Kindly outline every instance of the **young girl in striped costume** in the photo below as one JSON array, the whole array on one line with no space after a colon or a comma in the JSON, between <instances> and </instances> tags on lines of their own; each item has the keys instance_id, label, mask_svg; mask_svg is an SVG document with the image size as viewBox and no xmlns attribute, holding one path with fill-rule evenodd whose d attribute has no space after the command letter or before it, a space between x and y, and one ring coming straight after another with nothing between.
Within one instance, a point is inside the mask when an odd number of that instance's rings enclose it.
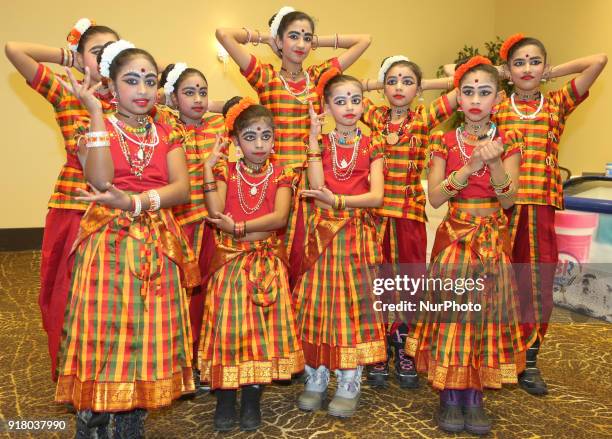
<instances>
[{"instance_id":1,"label":"young girl in striped costume","mask_svg":"<svg viewBox=\"0 0 612 439\"><path fill-rule=\"evenodd\" d=\"M70 251L79 229L79 223L88 204L77 200L78 190L87 187L74 136L74 127L77 120L87 116L87 111L75 96L62 86L56 74L43 63L51 63L76 68L82 72L87 66L93 81L97 82L101 79L98 71L97 56L105 43L119 39L115 31L105 26L95 24L86 17L77 22L68 35L68 49L49 47L32 43L8 42L5 48L7 57L32 88L44 97L52 106L64 140L66 160L57 179L52 196L49 200L42 245L41 264L41 284L39 299L43 325L48 337L48 347L51 360L52 379L56 381L57 354L59 349L64 315L70 283L70 275L74 261ZM96 94L105 112L113 111L111 94L105 84L97 90Z\"/></svg>"},{"instance_id":2,"label":"young girl in striped costume","mask_svg":"<svg viewBox=\"0 0 612 439\"><path fill-rule=\"evenodd\" d=\"M91 194L81 188L79 200L92 203L83 217L77 239L74 244L75 262L62 340L55 401L73 405L78 412L77 436L89 434L89 428L113 429L115 437L143 437L146 410L167 406L182 394L194 391L191 358L191 337L185 288L199 284L199 272L193 252L170 208L189 201L189 180L181 138L167 126L153 121L149 114L153 107L157 88L157 66L151 55L121 40L104 46L99 55L100 72L117 98L117 113L105 117L95 91L99 83L94 84L87 68L84 83L78 84L69 72L71 85L65 84L89 112L90 119L83 149L85 175L91 187Z\"/></svg>"},{"instance_id":3,"label":"young girl in striped costume","mask_svg":"<svg viewBox=\"0 0 612 439\"><path fill-rule=\"evenodd\" d=\"M517 383L517 374L525 367L525 349L520 332L519 309L510 257L510 244L507 222L502 209L513 205L523 142L520 133L515 131L499 132L490 119L499 86L498 72L487 58L476 55L455 71L455 84L459 89L458 101L465 116L465 123L453 131L433 133L430 139L431 159L428 180L428 198L434 208L448 201L449 211L437 230L429 270L429 279L448 285L443 288L431 282L424 295L418 320L412 327L406 343L406 351L415 357L418 371L425 371L433 387L440 392L440 408L437 415L438 426L445 431L456 432L466 430L475 434L485 434L491 430L491 422L483 408L483 388L500 388L505 383ZM448 302L452 307L438 307Z\"/></svg>"},{"instance_id":4,"label":"young girl in striped costume","mask_svg":"<svg viewBox=\"0 0 612 439\"><path fill-rule=\"evenodd\" d=\"M169 64L161 76L160 84L167 99L177 111L169 111L168 107L156 105L156 116L161 121L170 125L178 131L183 139L182 143L185 150L190 180L190 199L188 203L173 207L174 214L189 240L199 264L202 277L202 285L192 291L189 297L190 320L192 329L194 352L194 359L197 359L204 307L206 275L215 249L213 227L204 221L207 214L203 191L204 179L204 161L212 151L217 135L225 135L225 123L222 115L207 113L209 106L209 90L207 80L202 72L183 63ZM196 387L200 384L199 371L194 369ZM196 360L193 367L197 367Z\"/></svg>"},{"instance_id":5,"label":"young girl in striped costume","mask_svg":"<svg viewBox=\"0 0 612 439\"><path fill-rule=\"evenodd\" d=\"M381 251L372 210L382 205L384 190L383 163L384 147L381 140L363 135L357 127L363 108L361 83L353 77L341 75L336 68L325 73L317 87L336 123L335 130L319 139L324 115L318 115L311 105L311 124L308 151L308 178L310 189L302 191L301 196L315 199L315 207L308 220L307 241L297 285L294 293L298 324L306 361L306 385L298 400L298 406L303 410L311 411L320 409L327 396L330 370L334 370L338 379L337 390L327 409L330 415L350 418L357 409L363 366L386 359L385 329L380 316L373 308L373 267L381 261Z\"/></svg>"},{"instance_id":6,"label":"young girl in striped costume","mask_svg":"<svg viewBox=\"0 0 612 439\"><path fill-rule=\"evenodd\" d=\"M414 110L410 108L414 98L426 89L453 89L452 77L424 81L420 67L405 56L397 55L384 59L376 79L362 81L366 91L382 89L390 105L376 105L368 98L364 99L364 112L361 120L384 140L386 157L385 194L383 206L375 211L383 218L383 262L387 264L407 264L400 267L414 277L418 277L425 272L427 242L425 224L425 195L421 182L421 175L424 167L429 133L436 126L450 117L456 106L456 94L454 90L436 99L427 107L421 104L417 105ZM410 317L407 313L402 315L388 316L388 348L394 347L395 353L395 371L401 388L414 388L418 386L418 378L413 359L405 354L404 346ZM367 367L367 378L369 383L376 387L386 386L389 374L388 360Z\"/></svg>"},{"instance_id":7,"label":"young girl in striped costume","mask_svg":"<svg viewBox=\"0 0 612 439\"><path fill-rule=\"evenodd\" d=\"M547 53L543 44L537 39L517 34L508 38L501 47L500 56L506 62L504 71L514 86L514 92L500 103L494 118L501 130L521 130L525 140L525 146L518 184L518 192L515 206L507 211L513 248L513 261L516 265L519 284L523 330L526 344L530 347L527 354L527 367L519 380L521 387L531 394L542 395L547 393L547 387L536 364L539 349L547 330L553 307L553 281L558 260L557 239L554 227L556 209L563 209L563 190L558 161L559 142L564 131L566 120L579 104L587 98L589 89L601 73L607 62L607 57L603 54L587 56L551 68L547 63ZM540 90L541 84L548 79L574 74L578 75L559 89L545 93Z\"/></svg>"},{"instance_id":8,"label":"young girl in striped costume","mask_svg":"<svg viewBox=\"0 0 612 439\"><path fill-rule=\"evenodd\" d=\"M270 20L270 32L262 32L245 28L237 29L218 29L216 33L218 39L241 69L242 73L257 93L261 104L268 108L274 116L276 141L273 156L281 166L292 165L301 173L305 165L306 158L303 142L309 131L309 103L313 104L316 112L320 111L318 99L315 92L315 87L322 72L332 66L342 70L348 68L360 57L370 44L370 35L343 35L319 36L315 34L314 20L305 13L289 7L282 7ZM304 209L310 209L311 203L304 205L297 196L291 212L288 228L284 238L290 257L290 283L294 285L299 269L300 261L303 253L305 216ZM281 68L277 71L271 64L264 64L242 46L248 44L258 45L262 42L269 45L281 60ZM333 57L318 65L304 66L305 61L311 51L321 47L342 48L348 49L337 57ZM305 179L300 179L300 188L306 188Z\"/></svg>"},{"instance_id":9,"label":"young girl in striped costume","mask_svg":"<svg viewBox=\"0 0 612 439\"><path fill-rule=\"evenodd\" d=\"M208 285L202 331L199 361L202 380L209 382L217 397L214 424L216 430L229 431L236 425L236 389L241 388L240 428L247 431L257 429L261 423L260 399L263 385L275 380L290 380L292 375L303 370L304 360L295 325L287 274L287 254L278 234L286 225L297 177L292 168L283 166L269 157L275 142L273 116L269 110L248 98L241 99L237 97L229 100L224 110L227 128L236 147L240 148L243 157L236 162L229 163L223 151L227 145L219 139L204 164L204 193L209 219L217 228L215 253L209 268L210 279Z\"/></svg>"}]
</instances>

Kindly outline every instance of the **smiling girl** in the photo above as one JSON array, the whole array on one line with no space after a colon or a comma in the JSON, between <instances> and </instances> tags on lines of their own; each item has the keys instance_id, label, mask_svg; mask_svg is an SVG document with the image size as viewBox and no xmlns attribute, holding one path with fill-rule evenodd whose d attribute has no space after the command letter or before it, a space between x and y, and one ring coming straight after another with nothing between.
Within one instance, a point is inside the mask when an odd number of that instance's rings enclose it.
<instances>
[{"instance_id":1,"label":"smiling girl","mask_svg":"<svg viewBox=\"0 0 612 439\"><path fill-rule=\"evenodd\" d=\"M468 431L475 434L487 434L491 428L491 422L483 408L483 388L500 388L505 383L517 383L517 374L525 367L525 347L522 341L518 317L519 309L510 260L510 244L507 222L502 209L513 205L523 142L520 133L515 131L501 132L490 119L499 87L499 74L487 58L475 56L456 69L455 86L459 88L458 102L465 115L465 123L453 131L433 133L430 139L431 157L428 179L428 198L435 209L448 201L450 210L437 230L428 276L433 279L468 281L483 285L480 290L427 290L423 303L442 303L449 301L458 306L474 303L482 307L473 311L437 310L422 313L411 329L406 345L407 352L415 357L418 371L425 372L434 389L441 391L437 420L439 428L451 432Z\"/></svg>"},{"instance_id":2,"label":"smiling girl","mask_svg":"<svg viewBox=\"0 0 612 439\"><path fill-rule=\"evenodd\" d=\"M105 45L99 56L100 72L117 98L117 113L103 116L102 106L94 93L100 83L93 84L87 67L84 82L80 85L68 71L71 85L63 84L78 98L90 114L89 131L84 137L85 175L91 187L91 193L81 189L79 200L91 203L81 222L79 234L74 244L75 262L58 368L59 377L55 398L56 402L71 403L78 411L77 434L89 434L89 428L114 428L113 437L140 437L144 435L144 418L147 410L166 406L185 393L194 391L191 364L191 337L185 288L200 283L197 263L171 208L189 200L189 180L184 152L179 137L166 125L155 123L149 115L154 105L157 87L157 66L151 55L121 40ZM114 413L111 424L108 413Z\"/></svg>"},{"instance_id":3,"label":"smiling girl","mask_svg":"<svg viewBox=\"0 0 612 439\"><path fill-rule=\"evenodd\" d=\"M322 72L332 66L344 70L353 64L369 46L371 39L369 35L343 35L319 36L315 34L314 20L307 14L289 7L283 7L270 20L270 31L262 34L259 30L243 29L220 29L216 31L217 38L240 68L243 75L258 94L260 102L272 112L276 127L275 134L276 138L273 158L282 166L289 164L298 168L300 173L306 162L306 154L303 146L304 138L308 135L310 122L309 111L309 103L313 104L316 112L320 111L318 98L315 92L315 87ZM290 257L290 281L294 285L303 252L304 236L304 219L308 214L304 209L309 210L311 203L304 205L296 198L296 204L292 209L287 232L284 238ZM269 64L264 64L245 49L244 45L249 44L256 46L262 42L269 45L282 61L279 71ZM319 65L303 66L311 51L320 47L341 48L348 49L336 57L332 57ZM300 188L306 188L306 179L300 179Z\"/></svg>"},{"instance_id":4,"label":"smiling girl","mask_svg":"<svg viewBox=\"0 0 612 439\"><path fill-rule=\"evenodd\" d=\"M288 282L286 251L277 233L286 226L292 199L296 176L291 167L282 167L269 158L275 143L273 116L269 110L248 98L236 97L228 101L224 109L227 127L235 146L241 149L242 157L236 162L230 163L223 152L227 146L218 136L216 144L204 165L204 192L209 221L217 227L216 248L209 270L210 275L202 331L199 363L202 380L209 382L217 397L213 426L219 431L229 431L235 427L237 389L241 388L240 428L247 431L257 429L261 423L260 399L263 385L275 380L290 380L292 375L304 369L304 359L296 329Z\"/></svg>"},{"instance_id":5,"label":"smiling girl","mask_svg":"<svg viewBox=\"0 0 612 439\"><path fill-rule=\"evenodd\" d=\"M527 355L527 368L518 381L529 394L542 395L547 393L547 387L536 364L539 349L547 330L553 306L553 281L558 260L557 239L555 228L555 210L563 208L563 189L558 160L559 144L568 116L587 98L590 88L603 70L608 58L603 54L587 56L551 68L548 63L546 50L542 42L536 39L517 34L508 38L501 47L500 56L505 62L506 75L514 85L514 92L501 102L494 119L502 130L517 129L524 135L525 145L518 186L516 205L507 212L513 245L513 261L517 266L521 304L522 324L526 343L529 347ZM573 74L577 75L560 89L545 93L540 90L542 82L548 79Z\"/></svg>"}]
</instances>

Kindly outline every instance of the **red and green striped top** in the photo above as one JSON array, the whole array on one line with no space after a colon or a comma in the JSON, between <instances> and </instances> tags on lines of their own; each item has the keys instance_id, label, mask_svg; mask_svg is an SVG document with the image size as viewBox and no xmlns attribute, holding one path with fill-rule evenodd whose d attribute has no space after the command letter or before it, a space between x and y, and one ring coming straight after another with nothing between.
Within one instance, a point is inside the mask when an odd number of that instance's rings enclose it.
<instances>
[{"instance_id":1,"label":"red and green striped top","mask_svg":"<svg viewBox=\"0 0 612 439\"><path fill-rule=\"evenodd\" d=\"M421 175L425 164L429 133L436 126L450 117L453 111L445 94L434 101L427 108L424 104L417 106L411 114L411 120L406 126L396 145L385 144L386 165L384 206L376 210L382 216L410 219L425 222L425 210L426 198L421 182ZM383 131L389 114L390 108L384 105L375 105L367 97L364 101L364 113L361 120L384 139ZM396 124L389 127L395 132L400 128Z\"/></svg>"},{"instance_id":2,"label":"red and green striped top","mask_svg":"<svg viewBox=\"0 0 612 439\"><path fill-rule=\"evenodd\" d=\"M558 162L558 151L560 139L565 127L566 119L573 111L588 95L588 91L580 97L573 79L559 90L551 91L544 95L544 101L542 109L533 120L523 119L514 111L509 97L505 98L498 106L493 118L501 130L506 131L514 129L521 131L524 137L525 145L520 173L519 188L515 204L528 204L551 205L559 209L563 208L563 191ZM523 114L531 114L536 111L540 103L540 99L523 101L516 97L515 102L517 109Z\"/></svg>"},{"instance_id":3,"label":"red and green striped top","mask_svg":"<svg viewBox=\"0 0 612 439\"><path fill-rule=\"evenodd\" d=\"M203 220L207 213L204 198L203 186L204 180L204 161L213 148L217 134L225 135L225 125L224 118L217 114L206 114L202 119L202 125L198 126L182 124L177 113L165 106L156 106L155 119L161 122L169 124L183 136L183 145L186 155L190 184L190 202L173 207L173 212L179 223L183 225Z\"/></svg>"},{"instance_id":4,"label":"red and green striped top","mask_svg":"<svg viewBox=\"0 0 612 439\"><path fill-rule=\"evenodd\" d=\"M318 97L315 91L315 87L322 72L331 66L341 69L337 58L330 59L319 65L311 66L305 70L309 77L309 91L296 97L287 91L279 75L270 64L263 64L253 55L250 64L246 70L242 73L257 93L261 104L266 107L273 113L275 125L275 153L273 157L280 166L294 165L303 166L306 159L306 153L304 145L304 137L308 135L310 127L310 119L308 102L312 100L314 108L317 113L321 111ZM295 92L303 91L307 83L303 82L294 83L288 82L288 86Z\"/></svg>"},{"instance_id":5,"label":"red and green striped top","mask_svg":"<svg viewBox=\"0 0 612 439\"><path fill-rule=\"evenodd\" d=\"M68 78L57 75L45 65L40 64L34 78L29 85L46 99L53 107L56 119L62 133L67 158L58 177L52 194L48 204L48 208L58 208L80 210L85 211L90 204L78 201L74 197L81 195L75 190L79 188L86 190L88 189L81 165L77 156L78 148L74 134L76 121L82 120L88 123L89 115L78 99L62 86L58 80L58 76L68 82ZM112 112L113 108L109 102L112 96L108 95L96 95L101 100L104 113Z\"/></svg>"}]
</instances>

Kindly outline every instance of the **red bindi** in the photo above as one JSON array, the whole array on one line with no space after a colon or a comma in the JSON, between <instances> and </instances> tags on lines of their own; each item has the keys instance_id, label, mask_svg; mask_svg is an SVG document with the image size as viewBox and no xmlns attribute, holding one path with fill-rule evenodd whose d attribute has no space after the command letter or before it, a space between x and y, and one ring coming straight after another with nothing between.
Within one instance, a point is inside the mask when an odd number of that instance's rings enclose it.
<instances>
[{"instance_id":1,"label":"red bindi","mask_svg":"<svg viewBox=\"0 0 612 439\"><path fill-rule=\"evenodd\" d=\"M144 73L145 71L145 69L143 68L141 68L141 72Z\"/></svg>"},{"instance_id":2,"label":"red bindi","mask_svg":"<svg viewBox=\"0 0 612 439\"><path fill-rule=\"evenodd\" d=\"M475 79L475 82L477 83L480 81L477 79Z\"/></svg>"}]
</instances>

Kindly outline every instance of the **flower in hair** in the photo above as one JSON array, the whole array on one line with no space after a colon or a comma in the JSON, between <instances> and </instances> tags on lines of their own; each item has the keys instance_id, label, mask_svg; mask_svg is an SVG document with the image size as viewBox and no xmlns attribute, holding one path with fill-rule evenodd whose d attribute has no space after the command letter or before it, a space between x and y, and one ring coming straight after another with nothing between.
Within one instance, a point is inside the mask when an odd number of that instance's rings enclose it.
<instances>
[{"instance_id":1,"label":"flower in hair","mask_svg":"<svg viewBox=\"0 0 612 439\"><path fill-rule=\"evenodd\" d=\"M95 22L87 18L80 18L76 23L71 29L67 37L68 47L71 51L76 52L81 38L84 33L92 26L95 25Z\"/></svg>"},{"instance_id":2,"label":"flower in hair","mask_svg":"<svg viewBox=\"0 0 612 439\"><path fill-rule=\"evenodd\" d=\"M315 91L321 99L324 95L324 90L327 83L333 78L341 74L341 71L336 67L330 67L321 74L317 83Z\"/></svg>"},{"instance_id":3,"label":"flower in hair","mask_svg":"<svg viewBox=\"0 0 612 439\"><path fill-rule=\"evenodd\" d=\"M231 133L234 129L234 125L236 120L242 112L251 106L258 103L249 97L246 97L241 99L238 103L232 106L227 112L225 119L226 128Z\"/></svg>"},{"instance_id":4,"label":"flower in hair","mask_svg":"<svg viewBox=\"0 0 612 439\"><path fill-rule=\"evenodd\" d=\"M379 70L378 76L378 80L380 83L384 83L386 73L393 64L400 61L411 61L407 57L400 55L390 56L390 57L386 58Z\"/></svg>"},{"instance_id":5,"label":"flower in hair","mask_svg":"<svg viewBox=\"0 0 612 439\"><path fill-rule=\"evenodd\" d=\"M279 27L282 20L286 15L296 10L294 8L287 6L283 6L277 13L273 19L270 25L270 33L273 38L277 36Z\"/></svg>"},{"instance_id":6,"label":"flower in hair","mask_svg":"<svg viewBox=\"0 0 612 439\"><path fill-rule=\"evenodd\" d=\"M166 96L170 96L174 92L174 88L177 81L181 74L188 68L187 64L182 62L177 62L173 67L168 74L163 88Z\"/></svg>"},{"instance_id":7,"label":"flower in hair","mask_svg":"<svg viewBox=\"0 0 612 439\"><path fill-rule=\"evenodd\" d=\"M110 67L115 57L120 53L125 50L130 49L135 47L132 43L125 40L119 40L110 44L104 48L101 56L101 60L99 64L99 69L101 76L106 78L110 78Z\"/></svg>"},{"instance_id":8,"label":"flower in hair","mask_svg":"<svg viewBox=\"0 0 612 439\"><path fill-rule=\"evenodd\" d=\"M508 54L511 48L518 42L525 38L521 32L516 34L512 35L505 40L502 45L500 49L500 56L502 60L507 61L508 59Z\"/></svg>"},{"instance_id":9,"label":"flower in hair","mask_svg":"<svg viewBox=\"0 0 612 439\"><path fill-rule=\"evenodd\" d=\"M492 62L487 58L483 56L477 55L468 60L467 62L463 64L458 68L456 70L454 76L454 86L458 88L462 77L471 69L479 65L492 65Z\"/></svg>"}]
</instances>

